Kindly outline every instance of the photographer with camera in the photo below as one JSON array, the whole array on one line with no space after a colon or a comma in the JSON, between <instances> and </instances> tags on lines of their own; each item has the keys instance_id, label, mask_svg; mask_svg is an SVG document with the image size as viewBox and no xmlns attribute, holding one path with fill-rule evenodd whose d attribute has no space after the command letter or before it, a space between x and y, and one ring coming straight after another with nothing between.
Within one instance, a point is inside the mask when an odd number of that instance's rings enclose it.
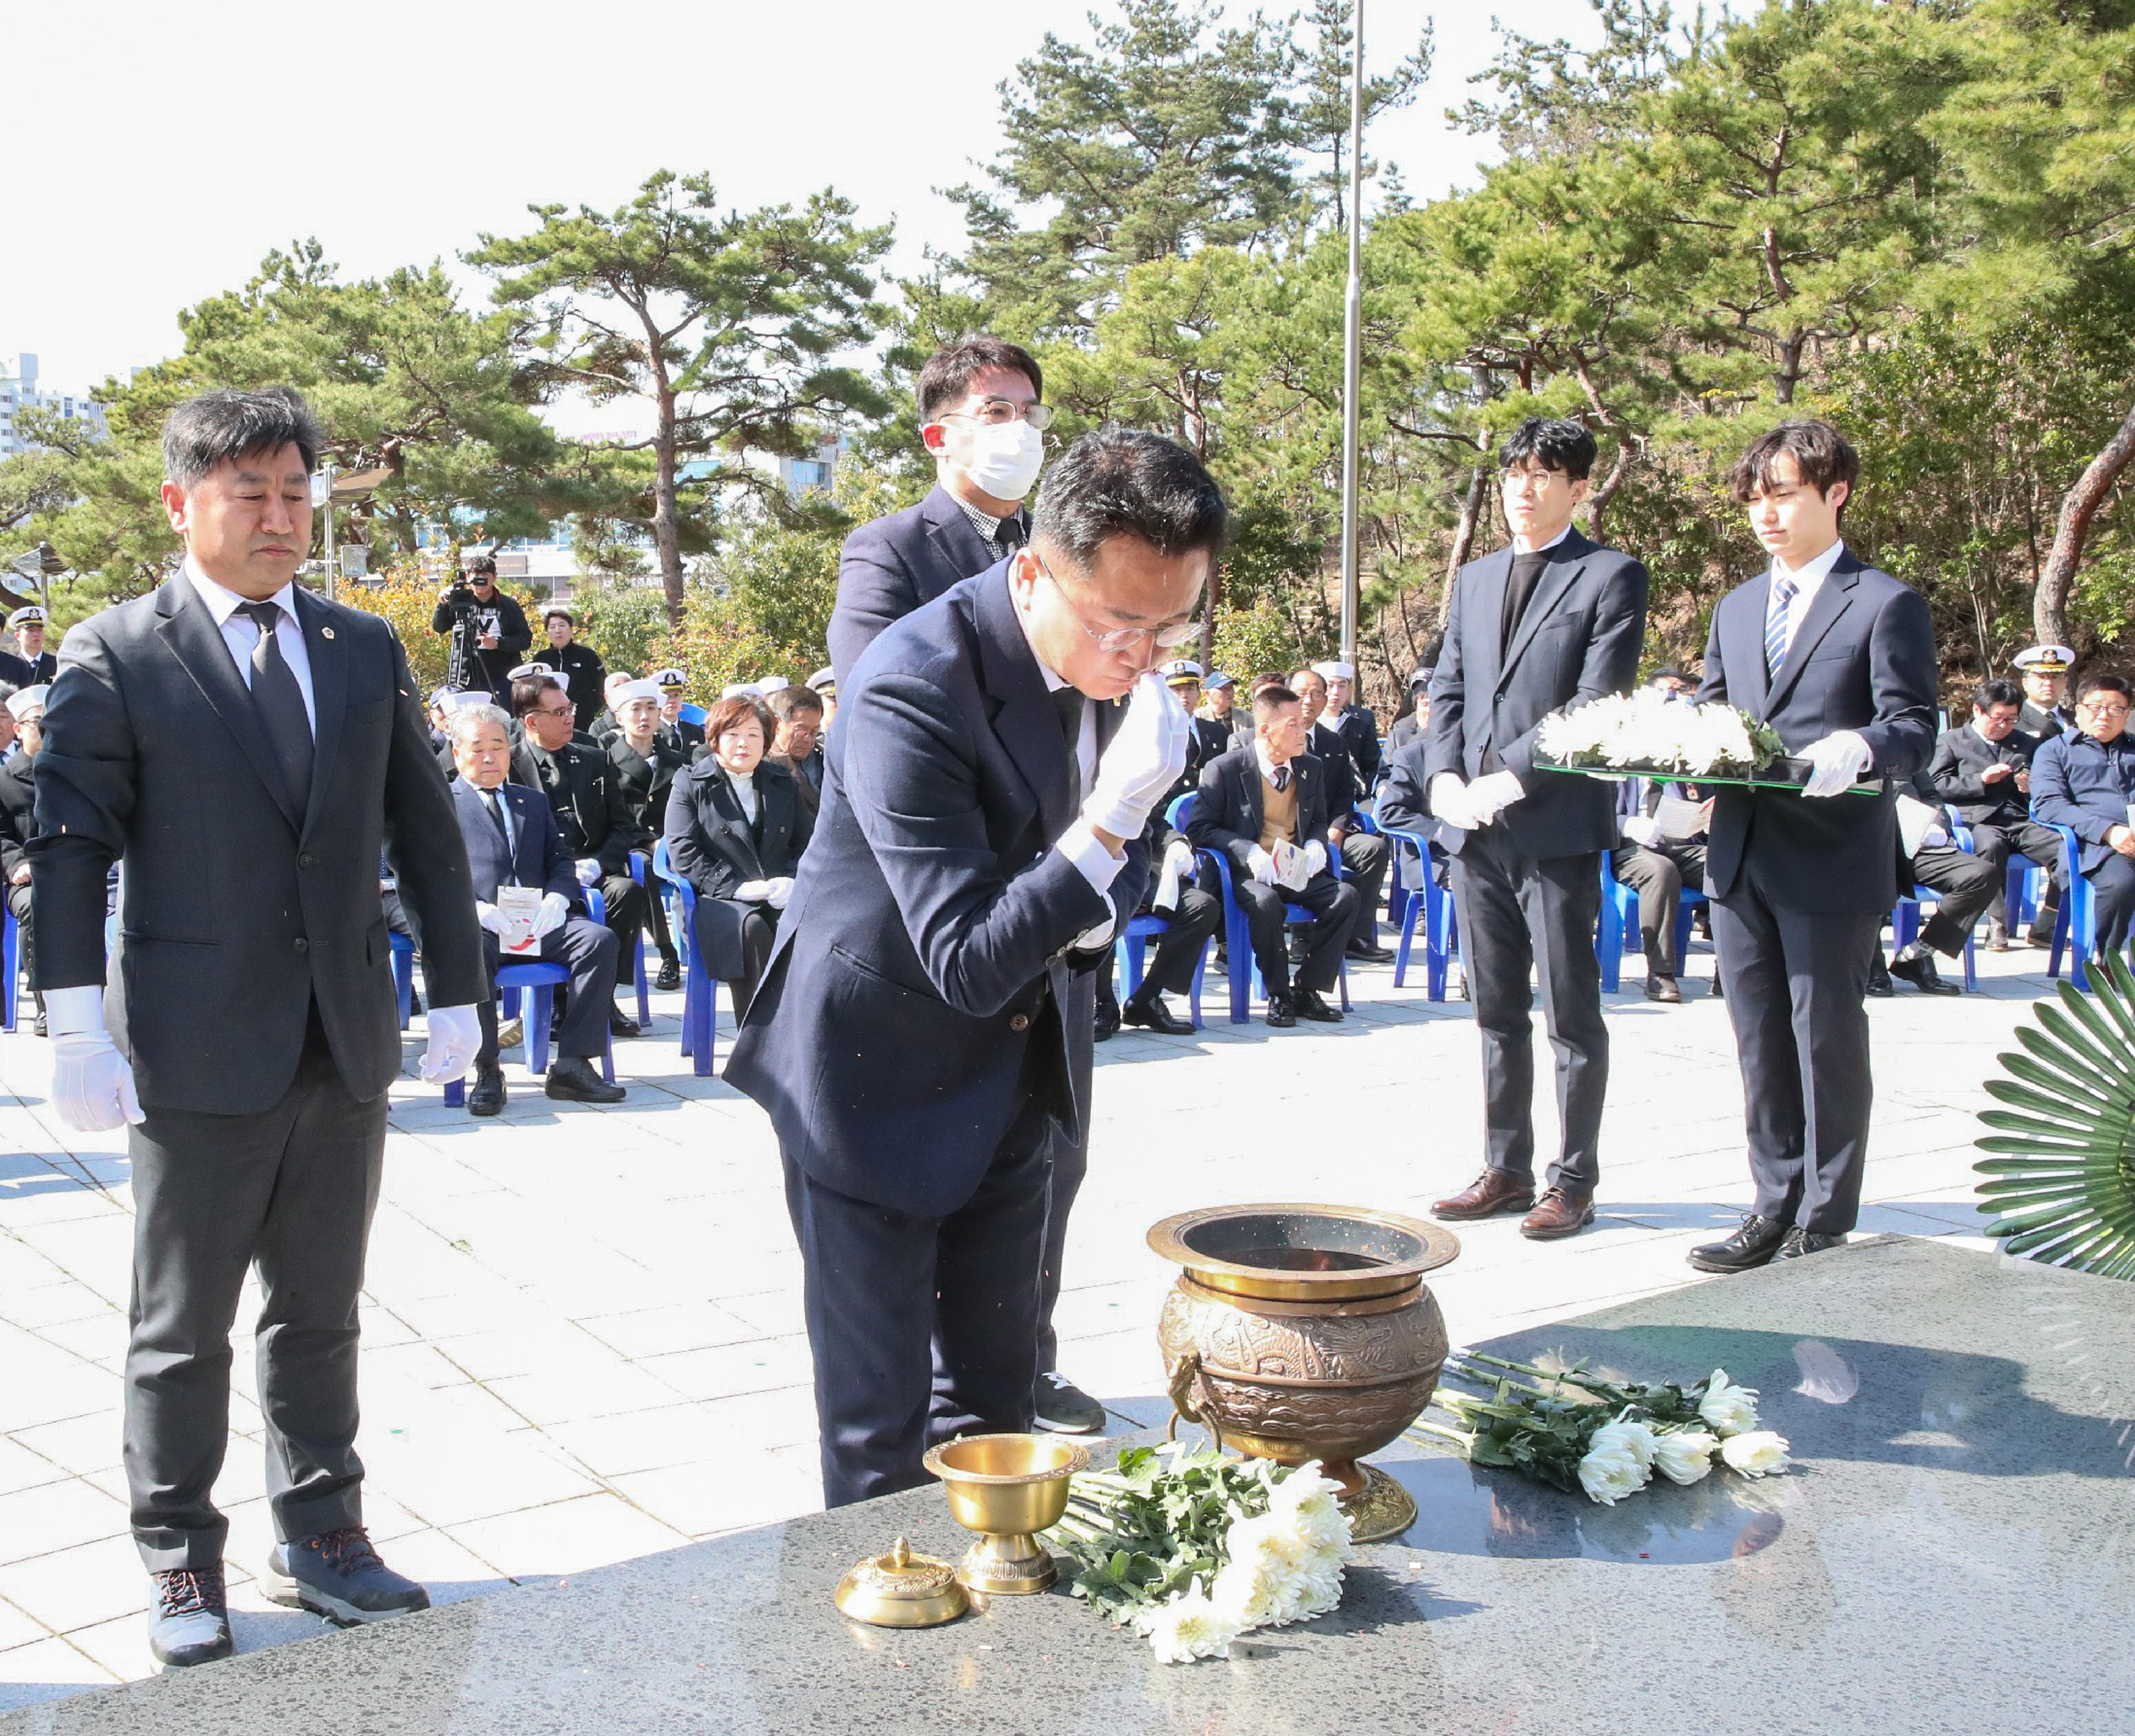
<instances>
[{"instance_id":1,"label":"photographer with camera","mask_svg":"<svg viewBox=\"0 0 2135 1736\"><path fill-rule=\"evenodd\" d=\"M511 670L525 660L532 638L521 604L496 588L494 556L482 553L467 560L461 579L440 591L432 631L453 636L448 681L455 691L487 691L504 704L509 701Z\"/></svg>"}]
</instances>

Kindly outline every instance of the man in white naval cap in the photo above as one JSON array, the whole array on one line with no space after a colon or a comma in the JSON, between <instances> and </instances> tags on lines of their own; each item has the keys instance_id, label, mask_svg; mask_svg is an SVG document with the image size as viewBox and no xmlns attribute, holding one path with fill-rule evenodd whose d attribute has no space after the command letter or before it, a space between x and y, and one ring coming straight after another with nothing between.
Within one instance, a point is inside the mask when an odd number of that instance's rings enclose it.
<instances>
[{"instance_id":1,"label":"man in white naval cap","mask_svg":"<svg viewBox=\"0 0 2135 1736\"><path fill-rule=\"evenodd\" d=\"M2066 678L2075 661L2074 652L2064 644L2041 643L2026 648L2013 659L2026 697L2016 728L2041 742L2075 729L2074 713L2066 702Z\"/></svg>"},{"instance_id":2,"label":"man in white naval cap","mask_svg":"<svg viewBox=\"0 0 2135 1736\"><path fill-rule=\"evenodd\" d=\"M44 608L31 604L19 608L7 615L5 622L17 649L13 652L0 648L0 680L20 688L51 681L57 670L56 655L45 648L47 617Z\"/></svg>"},{"instance_id":3,"label":"man in white naval cap","mask_svg":"<svg viewBox=\"0 0 2135 1736\"><path fill-rule=\"evenodd\" d=\"M1353 703L1355 669L1350 662L1334 658L1312 666L1327 685L1327 696L1320 722L1341 737L1357 773L1359 798L1368 794L1377 781L1382 761L1375 715L1369 708Z\"/></svg>"}]
</instances>

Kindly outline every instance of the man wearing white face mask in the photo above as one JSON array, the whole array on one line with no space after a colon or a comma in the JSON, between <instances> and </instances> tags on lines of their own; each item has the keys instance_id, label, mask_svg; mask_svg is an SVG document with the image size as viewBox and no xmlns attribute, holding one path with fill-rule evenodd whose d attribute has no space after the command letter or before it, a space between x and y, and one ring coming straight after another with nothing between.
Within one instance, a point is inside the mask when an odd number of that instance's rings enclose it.
<instances>
[{"instance_id":1,"label":"man wearing white face mask","mask_svg":"<svg viewBox=\"0 0 2135 1736\"><path fill-rule=\"evenodd\" d=\"M1029 518L1022 502L1034 487L1044 458L1043 432L1053 416L1041 400L1042 372L1035 359L1019 346L986 337L970 337L939 350L921 369L915 390L922 439L937 463L937 486L916 507L861 525L849 536L841 553L837 599L828 634L832 668L839 680L849 676L864 651L886 627L1019 549L1028 538Z\"/></svg>"}]
</instances>

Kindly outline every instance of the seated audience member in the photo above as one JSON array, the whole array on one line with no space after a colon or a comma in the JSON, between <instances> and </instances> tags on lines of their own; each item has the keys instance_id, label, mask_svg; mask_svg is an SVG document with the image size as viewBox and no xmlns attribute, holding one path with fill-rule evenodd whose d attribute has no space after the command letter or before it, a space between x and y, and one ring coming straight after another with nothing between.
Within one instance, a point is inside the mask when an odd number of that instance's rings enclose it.
<instances>
[{"instance_id":1,"label":"seated audience member","mask_svg":"<svg viewBox=\"0 0 2135 1736\"><path fill-rule=\"evenodd\" d=\"M774 719L775 732L765 763L784 769L795 778L800 799L812 824L819 811L824 764L819 751L824 715L823 702L810 686L790 685L773 690L763 701Z\"/></svg>"},{"instance_id":2,"label":"seated audience member","mask_svg":"<svg viewBox=\"0 0 2135 1736\"><path fill-rule=\"evenodd\" d=\"M778 912L783 911L814 825L791 772L765 761L766 735L760 702L738 695L719 701L705 720L708 754L675 778L665 823L671 863L697 890L696 938L708 972L732 987L738 1018L743 1017L771 954Z\"/></svg>"},{"instance_id":3,"label":"seated audience member","mask_svg":"<svg viewBox=\"0 0 2135 1736\"><path fill-rule=\"evenodd\" d=\"M1368 707L1354 702L1354 665L1337 658L1312 666L1325 683L1326 697L1320 720L1343 740L1356 772L1358 798L1367 798L1377 783L1382 769L1382 753L1375 714Z\"/></svg>"},{"instance_id":4,"label":"seated audience member","mask_svg":"<svg viewBox=\"0 0 2135 1736\"><path fill-rule=\"evenodd\" d=\"M1916 885L1939 894L1933 914L1925 916L1917 939L1898 951L1886 967L1879 939L1866 993L1883 997L1893 993L1892 976L1909 981L1924 994L1950 996L1962 993L1961 986L1941 978L1934 953L1958 959L1975 924L1993 900L1997 876L1988 861L1958 846L1946 825L1947 813L1926 772L1916 773L1905 794L1933 812L1916 850L1901 864L1899 879L1901 893L1910 895Z\"/></svg>"},{"instance_id":5,"label":"seated audience member","mask_svg":"<svg viewBox=\"0 0 2135 1736\"><path fill-rule=\"evenodd\" d=\"M1656 817L1664 796L1695 803L1705 798L1694 785L1632 778L1618 785L1617 821L1620 841L1611 853L1610 866L1615 880L1638 895L1640 941L1648 964L1644 997L1665 1005L1681 1002L1676 940L1681 891L1686 884L1702 890L1706 872L1704 833L1675 836L1663 833ZM1686 701L1695 693L1694 684L1679 670L1665 667L1654 672L1643 685Z\"/></svg>"},{"instance_id":6,"label":"seated audience member","mask_svg":"<svg viewBox=\"0 0 2135 1736\"><path fill-rule=\"evenodd\" d=\"M575 640L575 617L570 609L552 605L542 618L548 643L534 655L532 661L555 670L564 678L564 688L573 704L575 729L587 732L602 710L607 672L598 652Z\"/></svg>"},{"instance_id":7,"label":"seated audience member","mask_svg":"<svg viewBox=\"0 0 2135 1736\"><path fill-rule=\"evenodd\" d=\"M450 720L454 706L455 691L446 685L432 690L428 696L428 715L431 745L443 760L450 758Z\"/></svg>"},{"instance_id":8,"label":"seated audience member","mask_svg":"<svg viewBox=\"0 0 2135 1736\"><path fill-rule=\"evenodd\" d=\"M2043 742L2033 757L2031 781L2032 814L2044 825L2070 827L2079 840L2078 867L2094 890L2095 955L2102 957L2125 948L2135 913L2135 827L2131 827L2130 803L2135 803L2135 743L2126 735L2131 685L2118 675L2087 676L2079 685L2074 729Z\"/></svg>"},{"instance_id":9,"label":"seated audience member","mask_svg":"<svg viewBox=\"0 0 2135 1736\"><path fill-rule=\"evenodd\" d=\"M1346 948L1348 957L1366 963L1386 963L1393 957L1391 950L1375 944L1371 937L1392 849L1384 837L1363 829L1358 822L1357 804L1366 794L1367 784L1353 761L1347 739L1331 725L1324 667L1348 668L1347 663L1334 663L1296 672L1290 678L1291 691L1298 693L1307 730L1307 750L1325 766L1329 841L1356 889L1356 922ZM1377 749L1373 739L1374 766Z\"/></svg>"},{"instance_id":10,"label":"seated audience member","mask_svg":"<svg viewBox=\"0 0 2135 1736\"><path fill-rule=\"evenodd\" d=\"M692 758L706 743L706 724L685 719L680 715L685 701L688 680L685 672L672 667L660 671L654 678L661 696L661 734L683 749L686 758Z\"/></svg>"},{"instance_id":11,"label":"seated audience member","mask_svg":"<svg viewBox=\"0 0 2135 1736\"><path fill-rule=\"evenodd\" d=\"M611 678L608 698L617 726L607 739L608 756L615 771L635 832L648 839L657 839L664 829L671 784L689 764L686 751L660 732L660 692L654 681ZM647 915L661 962L655 986L666 992L681 987L680 961L663 898L650 898Z\"/></svg>"},{"instance_id":12,"label":"seated audience member","mask_svg":"<svg viewBox=\"0 0 2135 1736\"><path fill-rule=\"evenodd\" d=\"M583 916L575 862L566 849L547 800L540 791L506 783L511 757L506 715L498 708L485 705L460 709L453 718L453 748L460 776L452 792L462 838L466 845L491 981L502 959L497 936L507 924L496 901L501 886L538 888L543 895L535 925L540 962L562 964L569 972L545 1088L550 1098L603 1103L622 1101L624 1088L605 1082L591 1062L605 1053L618 953L614 933ZM477 1006L482 1037L467 1106L473 1116L496 1116L506 1103L493 992Z\"/></svg>"},{"instance_id":13,"label":"seated audience member","mask_svg":"<svg viewBox=\"0 0 2135 1736\"><path fill-rule=\"evenodd\" d=\"M1427 690L1434 672L1433 667L1420 667L1411 673L1407 686L1407 707L1394 720L1388 734L1388 753L1391 756L1427 730L1430 709Z\"/></svg>"},{"instance_id":14,"label":"seated audience member","mask_svg":"<svg viewBox=\"0 0 2135 1736\"><path fill-rule=\"evenodd\" d=\"M1299 696L1278 682L1261 688L1252 701L1256 735L1253 749L1226 754L1204 768L1188 829L1195 847L1222 851L1232 863L1232 885L1245 911L1253 954L1269 996L1268 1025L1279 1029L1294 1026L1298 1018L1337 1023L1343 1016L1322 997L1336 983L1341 954L1355 925L1357 888L1334 877L1328 836L1327 773L1320 762L1305 750L1305 731ZM1309 909L1315 919L1306 931L1306 953L1293 988L1285 929L1287 904ZM1310 875L1300 890L1276 884L1278 844L1302 851Z\"/></svg>"},{"instance_id":15,"label":"seated audience member","mask_svg":"<svg viewBox=\"0 0 2135 1736\"><path fill-rule=\"evenodd\" d=\"M2031 929L2031 944L2050 948L2060 895L2060 843L2057 833L2031 818L2031 766L2040 740L2017 728L2025 699L2015 683L1998 679L1982 682L1974 694L1970 722L1941 733L1928 775L1939 799L1952 806L1972 833L1975 852L1994 870L1996 890L1988 909L1988 950L2006 951L2007 938L2007 866L2012 851L2048 870L2047 888Z\"/></svg>"},{"instance_id":16,"label":"seated audience member","mask_svg":"<svg viewBox=\"0 0 2135 1736\"><path fill-rule=\"evenodd\" d=\"M619 970L627 970L646 918L647 892L630 874L631 851L651 852L652 839L637 827L616 768L606 754L574 739L575 715L560 681L545 673L515 679L511 697L523 739L511 754L511 782L541 791L549 803L582 887L599 887L604 901L605 924L617 937ZM611 1011L611 1033L626 1038L640 1035L640 1026L618 1006Z\"/></svg>"},{"instance_id":17,"label":"seated audience member","mask_svg":"<svg viewBox=\"0 0 2135 1736\"><path fill-rule=\"evenodd\" d=\"M1159 672L1188 715L1190 731L1186 765L1179 781L1160 806L1167 810L1171 802L1198 788L1200 769L1210 760L1229 750L1236 744L1227 727L1197 715L1202 703L1203 669L1192 659L1179 658L1164 664ZM1152 863L1161 855L1160 850L1152 851Z\"/></svg>"},{"instance_id":18,"label":"seated audience member","mask_svg":"<svg viewBox=\"0 0 2135 1736\"><path fill-rule=\"evenodd\" d=\"M1240 706L1237 704L1237 686L1235 678L1222 670L1211 670L1202 681L1203 706L1196 715L1196 725L1213 725L1206 752L1208 758L1220 757L1221 753L1252 745L1253 735L1250 706Z\"/></svg>"},{"instance_id":19,"label":"seated audience member","mask_svg":"<svg viewBox=\"0 0 2135 1736\"><path fill-rule=\"evenodd\" d=\"M3 710L13 735L12 750L0 767L0 895L20 925L20 966L35 982L32 870L26 846L36 835L34 766L41 746L41 721L48 685L39 683L9 693ZM46 1035L46 1020L41 993L36 993L35 1035Z\"/></svg>"},{"instance_id":20,"label":"seated audience member","mask_svg":"<svg viewBox=\"0 0 2135 1736\"><path fill-rule=\"evenodd\" d=\"M2068 647L2058 644L2041 644L2028 647L2012 660L2019 674L2026 701L2016 720L2018 728L2040 743L2058 735L2074 732L2078 726L2074 712L2066 702L2067 672L2074 663L2074 652Z\"/></svg>"},{"instance_id":21,"label":"seated audience member","mask_svg":"<svg viewBox=\"0 0 2135 1736\"><path fill-rule=\"evenodd\" d=\"M637 678L627 671L612 671L605 676L601 688L603 706L588 727L588 732L597 744L603 746L617 733L617 695L622 688L632 683ZM656 696L656 710L657 688L653 689Z\"/></svg>"},{"instance_id":22,"label":"seated audience member","mask_svg":"<svg viewBox=\"0 0 2135 1736\"><path fill-rule=\"evenodd\" d=\"M1223 920L1220 898L1198 885L1196 854L1192 845L1164 817L1169 798L1151 816L1143 836L1153 869L1135 914L1160 915L1169 924L1146 958L1143 980L1122 1006L1116 998L1113 970L1100 967L1097 975L1095 1040L1108 1040L1124 1023L1163 1034L1191 1035L1193 1026L1171 1011L1162 997L1168 992L1186 994L1191 991L1194 967L1206 943L1217 933Z\"/></svg>"}]
</instances>

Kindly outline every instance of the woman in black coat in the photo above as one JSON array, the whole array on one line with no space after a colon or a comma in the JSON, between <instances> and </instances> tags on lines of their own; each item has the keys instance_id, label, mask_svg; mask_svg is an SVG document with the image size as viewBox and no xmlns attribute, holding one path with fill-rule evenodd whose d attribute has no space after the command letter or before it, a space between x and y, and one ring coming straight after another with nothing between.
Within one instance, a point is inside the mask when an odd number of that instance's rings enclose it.
<instances>
[{"instance_id":1,"label":"woman in black coat","mask_svg":"<svg viewBox=\"0 0 2135 1736\"><path fill-rule=\"evenodd\" d=\"M665 826L671 866L697 890L697 941L710 975L733 986L738 1015L743 1015L771 956L778 911L783 910L813 827L791 772L763 761L769 731L762 709L753 698L738 696L720 701L705 720L705 755L674 780Z\"/></svg>"}]
</instances>

